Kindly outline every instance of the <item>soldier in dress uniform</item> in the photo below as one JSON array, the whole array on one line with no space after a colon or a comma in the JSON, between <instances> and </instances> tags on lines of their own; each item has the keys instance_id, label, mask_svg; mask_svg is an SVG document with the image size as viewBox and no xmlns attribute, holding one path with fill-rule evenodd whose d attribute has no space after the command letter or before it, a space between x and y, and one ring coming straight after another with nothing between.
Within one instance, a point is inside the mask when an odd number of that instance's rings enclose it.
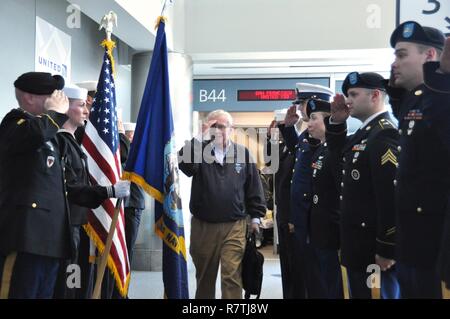
<instances>
[{"instance_id":1,"label":"soldier in dress uniform","mask_svg":"<svg viewBox=\"0 0 450 319\"><path fill-rule=\"evenodd\" d=\"M21 75L14 83L16 97L20 108L11 110L4 118L0 126L0 197L0 272L2 276L0 298L16 298L27 299L52 298L60 260L70 258L70 242L69 214L66 197L62 158L54 136L67 120L68 100L61 90L65 86L62 76L39 72L30 72Z\"/></svg>"},{"instance_id":2,"label":"soldier in dress uniform","mask_svg":"<svg viewBox=\"0 0 450 319\"><path fill-rule=\"evenodd\" d=\"M322 295L320 287L318 284L319 277L317 263L309 242L308 226L309 222L309 215L311 203L311 184L312 170L311 166L312 156L314 152L320 144L320 141L311 138L306 130L298 134L294 125L299 121L299 117L297 113L297 107L300 111L304 122L308 121L306 113L306 102L310 99L317 99L329 101L333 93L330 89L322 86L305 83L296 83L297 99L287 112L284 125L279 125L279 128L288 148L295 156L295 161L291 186L291 205L290 228L294 235L295 242L295 246L293 251L295 267L294 290L294 298L318 298Z\"/></svg>"},{"instance_id":3,"label":"soldier in dress uniform","mask_svg":"<svg viewBox=\"0 0 450 319\"><path fill-rule=\"evenodd\" d=\"M399 298L399 290L394 267L395 230L394 181L397 162L398 132L384 106L385 93L383 77L376 73L365 73L351 72L344 80L342 90L347 99L340 94L336 95L331 107L331 117L325 119L327 144L330 150L342 156L343 165L340 200L341 220L341 262L347 269L351 298L371 298L371 290L367 282L373 265L377 264L381 271L381 298ZM346 138L346 121L349 116L359 119L363 123L352 137Z\"/></svg>"},{"instance_id":4,"label":"soldier in dress uniform","mask_svg":"<svg viewBox=\"0 0 450 319\"><path fill-rule=\"evenodd\" d=\"M325 139L325 131L324 118L330 115L330 103L325 101L317 100L308 100L306 108L307 115L309 119L308 124L308 132L310 136L320 141L320 146L313 155L311 166L313 170L312 177L312 202L310 215L309 232L312 249L316 257L318 270L320 275L318 285L320 285L322 295L319 298L338 299L343 299L343 294L342 277L338 251L340 247L339 242L339 221L340 217L339 206L339 197L341 177L340 173L341 169L340 160L341 158L334 153L329 151Z\"/></svg>"},{"instance_id":5,"label":"soldier in dress uniform","mask_svg":"<svg viewBox=\"0 0 450 319\"><path fill-rule=\"evenodd\" d=\"M70 213L70 222L72 233L72 253L71 258L62 262L54 297L72 299L84 299L91 298L93 287L93 265L89 262L90 240L86 232L81 226L88 223L88 210L97 208L106 199L112 197L125 197L129 195L130 181L119 181L114 185L108 186L90 185L87 157L76 140L74 132L88 120L89 114L86 101L87 97L87 90L73 85L65 85L63 91L69 99L69 109L67 113L69 119L58 132L57 137L59 146L64 159L66 185L68 194ZM80 287L67 285L67 276L73 273L67 267L71 264L79 265L81 273Z\"/></svg>"},{"instance_id":6,"label":"soldier in dress uniform","mask_svg":"<svg viewBox=\"0 0 450 319\"><path fill-rule=\"evenodd\" d=\"M395 50L395 60L392 65L392 72L390 82L387 88L394 114L399 121L400 143L399 148L400 154L396 180L397 228L397 249L398 271L402 294L406 298L441 298L441 283L436 269L450 190L450 114L449 110L450 100L450 51L448 38L445 55L442 54L445 40L443 33L434 28L422 26L415 21L407 21L398 26L391 35L390 43ZM443 257L441 270L448 269L450 264ZM441 247L448 252L449 240ZM441 54L444 59L439 63Z\"/></svg>"}]
</instances>

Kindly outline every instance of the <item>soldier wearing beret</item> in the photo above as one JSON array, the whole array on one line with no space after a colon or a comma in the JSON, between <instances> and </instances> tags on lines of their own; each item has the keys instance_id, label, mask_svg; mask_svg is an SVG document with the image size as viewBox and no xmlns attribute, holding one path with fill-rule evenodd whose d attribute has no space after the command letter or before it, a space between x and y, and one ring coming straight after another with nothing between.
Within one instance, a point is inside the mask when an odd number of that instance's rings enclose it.
<instances>
[{"instance_id":1,"label":"soldier wearing beret","mask_svg":"<svg viewBox=\"0 0 450 319\"><path fill-rule=\"evenodd\" d=\"M325 131L324 118L330 115L330 103L326 101L316 100L309 100L307 103L306 111L309 119L308 124L308 133L314 138L320 141L320 145L313 155L311 167L313 169L312 178L312 198L309 228L310 240L312 248L317 257L317 267L319 271L319 279L320 290L322 294L319 298L336 299L343 299L342 276L338 253L340 247L339 230L339 224L340 214L339 210L340 174L340 157L328 150L327 142L325 144Z\"/></svg>"},{"instance_id":2,"label":"soldier wearing beret","mask_svg":"<svg viewBox=\"0 0 450 319\"><path fill-rule=\"evenodd\" d=\"M298 135L295 125L299 120L297 107L302 114L303 123L309 120L306 114L306 104L309 99L330 101L333 92L328 88L319 85L315 85L307 83L296 83L297 99L287 112L284 125L278 126L288 148L292 154L295 154L295 161L291 184L291 215L289 219L289 224L294 236L294 242L295 248L292 253L296 270L294 273L294 294L293 298L321 298L323 295L321 287L319 284L320 278L317 265L317 258L310 244L308 231L310 207L311 207L311 181L313 169L311 168L312 156L320 144L319 140L311 138L306 129Z\"/></svg>"},{"instance_id":3,"label":"soldier wearing beret","mask_svg":"<svg viewBox=\"0 0 450 319\"><path fill-rule=\"evenodd\" d=\"M441 260L441 275L449 284L450 262L449 254L450 240L448 235L441 246L446 209L449 209L448 197L450 192L450 114L449 110L450 100L450 49L449 40L437 29L423 26L413 21L407 21L398 26L392 34L390 42L395 51L395 60L392 65L392 72L390 82L387 88L394 114L399 121L400 141L400 154L396 180L397 228L397 249L398 271L402 294L406 298L441 298L441 282L436 268L440 247L443 254Z\"/></svg>"},{"instance_id":4,"label":"soldier wearing beret","mask_svg":"<svg viewBox=\"0 0 450 319\"><path fill-rule=\"evenodd\" d=\"M341 262L347 269L351 298L371 298L371 291L367 284L369 266L377 264L381 271L381 298L399 298L399 292L394 265L395 231L394 181L398 152L398 132L384 106L385 92L383 78L377 73L349 73L341 86L346 99L340 94L336 95L331 107L331 117L325 120L327 131L326 138L329 149L342 157L343 164L340 202L341 217L340 221L341 245ZM346 138L346 120L350 115L363 123L353 136Z\"/></svg>"},{"instance_id":5,"label":"soldier wearing beret","mask_svg":"<svg viewBox=\"0 0 450 319\"><path fill-rule=\"evenodd\" d=\"M64 85L64 79L60 76L37 72L31 72L21 75L14 83L16 97L20 107L9 112L0 124L0 208L0 274L2 274L1 298L52 298L60 260L70 257L70 240L69 217L64 180L62 157L55 139L55 135L68 119L66 114L69 104L66 96L60 91Z\"/></svg>"},{"instance_id":6,"label":"soldier wearing beret","mask_svg":"<svg viewBox=\"0 0 450 319\"><path fill-rule=\"evenodd\" d=\"M63 91L69 99L69 109L67 113L69 119L58 132L57 137L61 152L64 156L65 176L70 212L70 222L72 233L72 245L73 249L71 258L62 262L54 298L85 299L91 297L93 285L93 267L89 262L90 240L86 232L81 226L88 223L88 210L97 208L106 199L112 197L128 197L130 186L128 181L119 181L113 186L90 185L87 157L76 140L75 133L78 128L83 126L89 115L87 104L87 90L73 85L64 86ZM71 264L76 264L80 266L81 275L80 286L73 285L69 287L67 283L67 276L72 273L66 269Z\"/></svg>"}]
</instances>

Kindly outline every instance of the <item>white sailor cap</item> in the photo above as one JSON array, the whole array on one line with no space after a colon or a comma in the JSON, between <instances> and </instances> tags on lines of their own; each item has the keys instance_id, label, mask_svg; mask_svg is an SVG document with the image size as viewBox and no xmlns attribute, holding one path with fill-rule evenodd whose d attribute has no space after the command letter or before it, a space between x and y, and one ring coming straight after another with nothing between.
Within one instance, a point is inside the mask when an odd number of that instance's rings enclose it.
<instances>
[{"instance_id":1,"label":"white sailor cap","mask_svg":"<svg viewBox=\"0 0 450 319\"><path fill-rule=\"evenodd\" d=\"M318 99L326 101L331 101L331 99L334 94L332 90L324 86L307 83L296 83L297 100L294 103L298 104L300 101L310 99Z\"/></svg>"},{"instance_id":2,"label":"white sailor cap","mask_svg":"<svg viewBox=\"0 0 450 319\"><path fill-rule=\"evenodd\" d=\"M274 111L274 115L275 121L284 121L285 117L286 117L287 109L279 109Z\"/></svg>"},{"instance_id":3,"label":"white sailor cap","mask_svg":"<svg viewBox=\"0 0 450 319\"><path fill-rule=\"evenodd\" d=\"M88 93L87 89L78 87L78 86L71 84L67 85L63 88L63 90L64 94L70 99L77 99L86 100L87 98L87 93Z\"/></svg>"},{"instance_id":4,"label":"white sailor cap","mask_svg":"<svg viewBox=\"0 0 450 319\"><path fill-rule=\"evenodd\" d=\"M127 131L134 131L136 126L136 123L126 122L124 123L123 124L124 130Z\"/></svg>"},{"instance_id":5,"label":"white sailor cap","mask_svg":"<svg viewBox=\"0 0 450 319\"><path fill-rule=\"evenodd\" d=\"M96 81L85 81L77 83L76 84L76 85L82 88L88 89L86 90L88 91L95 91L97 90L97 86L98 82Z\"/></svg>"}]
</instances>

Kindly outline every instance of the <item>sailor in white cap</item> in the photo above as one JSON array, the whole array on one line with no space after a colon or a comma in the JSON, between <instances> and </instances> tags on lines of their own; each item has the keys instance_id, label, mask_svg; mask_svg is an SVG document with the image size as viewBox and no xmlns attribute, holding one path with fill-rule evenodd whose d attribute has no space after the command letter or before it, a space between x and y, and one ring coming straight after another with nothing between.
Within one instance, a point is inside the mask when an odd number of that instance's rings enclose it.
<instances>
[{"instance_id":1,"label":"sailor in white cap","mask_svg":"<svg viewBox=\"0 0 450 319\"><path fill-rule=\"evenodd\" d=\"M128 122L124 123L123 124L124 130L126 135L130 141L131 142L133 141L134 133L136 125L136 123Z\"/></svg>"},{"instance_id":2,"label":"sailor in white cap","mask_svg":"<svg viewBox=\"0 0 450 319\"><path fill-rule=\"evenodd\" d=\"M65 86L63 90L66 95L69 99L69 109L68 113L69 119L64 126L70 131L72 130L75 131L79 126L83 126L88 119L89 115L89 110L88 110L86 101L88 92L87 89L81 88L75 85L70 84Z\"/></svg>"},{"instance_id":3,"label":"sailor in white cap","mask_svg":"<svg viewBox=\"0 0 450 319\"><path fill-rule=\"evenodd\" d=\"M80 299L91 298L93 278L89 276L92 266L89 262L89 253L90 249L89 238L81 226L87 223L87 216L88 210L97 208L105 199L113 197L118 198L127 197L130 193L130 182L120 180L114 185L106 186L90 185L86 156L75 138L75 131L87 121L89 116L86 100L88 91L75 85L66 85L63 90L69 100L69 109L67 113L69 119L58 132L57 137L60 148L64 150L65 166L65 177L68 203L70 208L70 220L72 240L72 259L66 261L67 265L76 263L81 269L81 288L68 288L66 284L67 275L66 268L62 262L55 289L55 298L73 298Z\"/></svg>"},{"instance_id":4,"label":"sailor in white cap","mask_svg":"<svg viewBox=\"0 0 450 319\"><path fill-rule=\"evenodd\" d=\"M96 81L84 81L76 84L78 87L83 88L87 90L87 99L86 101L88 109L90 110L92 106L93 102L97 89L98 82Z\"/></svg>"}]
</instances>

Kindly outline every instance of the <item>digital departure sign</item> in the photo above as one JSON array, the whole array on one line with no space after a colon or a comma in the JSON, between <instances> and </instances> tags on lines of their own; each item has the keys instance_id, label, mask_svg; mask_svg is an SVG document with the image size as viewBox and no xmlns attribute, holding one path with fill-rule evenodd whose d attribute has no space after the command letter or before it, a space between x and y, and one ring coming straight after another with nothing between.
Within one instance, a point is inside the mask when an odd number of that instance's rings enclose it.
<instances>
[{"instance_id":1,"label":"digital departure sign","mask_svg":"<svg viewBox=\"0 0 450 319\"><path fill-rule=\"evenodd\" d=\"M259 90L237 90L237 100L240 101L287 101L296 99L296 91L292 89L263 89Z\"/></svg>"}]
</instances>

